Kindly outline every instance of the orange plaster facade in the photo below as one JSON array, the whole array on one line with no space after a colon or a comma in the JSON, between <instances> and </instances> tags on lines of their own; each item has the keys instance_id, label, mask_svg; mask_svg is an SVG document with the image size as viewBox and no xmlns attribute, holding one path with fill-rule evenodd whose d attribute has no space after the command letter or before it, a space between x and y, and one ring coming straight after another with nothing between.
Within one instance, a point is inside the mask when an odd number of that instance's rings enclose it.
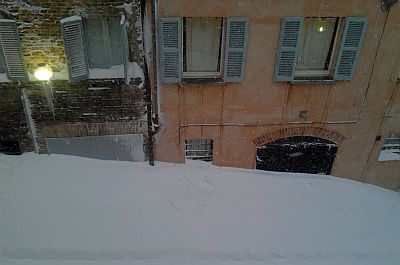
<instances>
[{"instance_id":1,"label":"orange plaster facade","mask_svg":"<svg viewBox=\"0 0 400 265\"><path fill-rule=\"evenodd\" d=\"M290 0L284 1L262 0L205 0L201 1L181 0L159 0L156 9L156 17L216 17L243 16L249 18L249 33L244 80L239 83L209 84L158 84L158 94L160 125L160 130L155 136L155 160L179 163L185 162L184 139L213 139L214 143L213 164L220 166L255 168L257 140L264 135L273 134L276 139L295 136L296 132L328 139L336 137L339 147L331 175L364 182L395 190L400 190L400 161L377 162L383 142L390 132L400 132L400 86L398 81L400 68L400 4L394 5L389 12L381 10L380 1L372 0ZM273 78L279 39L281 18L285 16L318 17L368 17L368 24L358 63L352 80L325 84L292 84L285 82L276 82ZM308 116L304 118L299 117L299 111L308 111ZM376 140L377 136L381 136L381 140Z\"/></svg>"}]
</instances>

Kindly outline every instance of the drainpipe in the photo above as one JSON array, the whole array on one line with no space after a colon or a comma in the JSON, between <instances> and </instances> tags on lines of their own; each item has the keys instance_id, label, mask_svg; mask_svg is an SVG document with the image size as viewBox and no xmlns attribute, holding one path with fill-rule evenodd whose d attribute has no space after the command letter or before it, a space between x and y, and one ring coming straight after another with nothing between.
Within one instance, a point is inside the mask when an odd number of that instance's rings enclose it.
<instances>
[{"instance_id":1,"label":"drainpipe","mask_svg":"<svg viewBox=\"0 0 400 265\"><path fill-rule=\"evenodd\" d=\"M149 76L149 71L147 62L146 57L146 55L144 55L144 78L146 102L147 120L148 140L147 145L149 164L150 166L154 166L153 140L153 136L154 132L153 133L152 111L152 103L151 90L152 92ZM145 14L146 0L142 0L140 1L141 7L141 12L142 34L146 34L144 26L144 21L146 13ZM143 43L143 48L146 53L146 48L144 44ZM142 40L145 40L144 36Z\"/></svg>"}]
</instances>

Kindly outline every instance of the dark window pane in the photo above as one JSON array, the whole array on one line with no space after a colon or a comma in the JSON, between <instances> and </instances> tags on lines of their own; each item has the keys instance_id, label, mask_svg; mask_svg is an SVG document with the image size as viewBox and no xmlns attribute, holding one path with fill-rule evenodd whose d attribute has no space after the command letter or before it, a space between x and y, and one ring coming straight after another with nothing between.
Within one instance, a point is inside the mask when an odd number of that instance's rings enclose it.
<instances>
[{"instance_id":1,"label":"dark window pane","mask_svg":"<svg viewBox=\"0 0 400 265\"><path fill-rule=\"evenodd\" d=\"M111 65L119 65L124 63L124 58L123 54L124 48L123 42L124 40L122 32L122 27L120 24L120 19L116 17L110 17L112 18L108 18L108 30L110 35L111 51Z\"/></svg>"},{"instance_id":2,"label":"dark window pane","mask_svg":"<svg viewBox=\"0 0 400 265\"><path fill-rule=\"evenodd\" d=\"M86 20L85 29L87 40L88 54L89 60L89 64L91 68L109 68L108 58L106 46L105 35L106 34L103 30L102 19L100 18L91 18Z\"/></svg>"}]
</instances>

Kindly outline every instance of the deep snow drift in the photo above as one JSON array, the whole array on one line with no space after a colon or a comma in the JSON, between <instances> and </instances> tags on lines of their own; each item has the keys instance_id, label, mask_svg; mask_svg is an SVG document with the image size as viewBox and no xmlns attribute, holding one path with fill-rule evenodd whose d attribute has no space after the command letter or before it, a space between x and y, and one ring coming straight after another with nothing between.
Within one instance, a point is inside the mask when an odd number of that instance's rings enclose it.
<instances>
[{"instance_id":1,"label":"deep snow drift","mask_svg":"<svg viewBox=\"0 0 400 265\"><path fill-rule=\"evenodd\" d=\"M184 165L158 163L153 168L144 163L105 161L70 156L25 154L21 156L10 156L0 155L0 264L59 265L91 264L112 265L141 264L147 265L248 264L264 264L373 265L400 265L400 193L360 183L327 176L279 173L216 167L206 163L189 161Z\"/></svg>"}]
</instances>

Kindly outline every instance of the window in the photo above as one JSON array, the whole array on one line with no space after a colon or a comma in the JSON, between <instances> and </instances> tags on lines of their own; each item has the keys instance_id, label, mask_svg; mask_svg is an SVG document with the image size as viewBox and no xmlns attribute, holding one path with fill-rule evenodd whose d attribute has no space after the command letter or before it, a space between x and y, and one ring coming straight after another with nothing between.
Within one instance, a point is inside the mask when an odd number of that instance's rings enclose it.
<instances>
[{"instance_id":1,"label":"window","mask_svg":"<svg viewBox=\"0 0 400 265\"><path fill-rule=\"evenodd\" d=\"M221 69L222 71L222 43L224 39L223 32L224 25L222 18L183 18L183 59L184 57L183 66L183 78L221 78L222 74Z\"/></svg>"},{"instance_id":2,"label":"window","mask_svg":"<svg viewBox=\"0 0 400 265\"><path fill-rule=\"evenodd\" d=\"M106 18L89 18L84 20L85 37L86 43L89 66L89 78L103 78L107 76L117 78L124 78L124 52L123 33L119 18L115 17L108 17ZM106 76L102 69L108 69Z\"/></svg>"},{"instance_id":3,"label":"window","mask_svg":"<svg viewBox=\"0 0 400 265\"><path fill-rule=\"evenodd\" d=\"M21 44L15 21L7 19L0 19L0 82L5 81L13 80L14 81L27 81L28 78L24 63Z\"/></svg>"},{"instance_id":4,"label":"window","mask_svg":"<svg viewBox=\"0 0 400 265\"><path fill-rule=\"evenodd\" d=\"M162 83L181 83L182 79L195 81L200 80L222 80L225 82L239 82L243 80L248 33L248 19L243 17L230 17L226 18L210 17L170 17L159 19L158 30L161 77Z\"/></svg>"},{"instance_id":5,"label":"window","mask_svg":"<svg viewBox=\"0 0 400 265\"><path fill-rule=\"evenodd\" d=\"M400 160L400 133L390 133L388 137L388 138L385 139L379 156L378 161L383 161Z\"/></svg>"},{"instance_id":6,"label":"window","mask_svg":"<svg viewBox=\"0 0 400 265\"><path fill-rule=\"evenodd\" d=\"M120 25L120 19L116 17L91 17L83 19L78 16L73 16L61 20L63 39L68 62L69 74L70 82L76 82L87 79L124 78L127 65L127 56L125 52L126 48L127 40L125 31L122 25Z\"/></svg>"},{"instance_id":7,"label":"window","mask_svg":"<svg viewBox=\"0 0 400 265\"><path fill-rule=\"evenodd\" d=\"M304 24L300 39L299 49L295 71L295 79L316 78L331 79L333 74L332 70L333 66L333 58L337 51L336 40L338 37L339 26L340 19L338 18L327 17L327 18L304 18Z\"/></svg>"},{"instance_id":8,"label":"window","mask_svg":"<svg viewBox=\"0 0 400 265\"><path fill-rule=\"evenodd\" d=\"M339 80L351 80L354 73L362 43L366 30L367 22L367 18L360 18L350 17L346 18L330 17L284 17L281 23L281 31L275 71L275 80L296 82L318 80L316 81Z\"/></svg>"},{"instance_id":9,"label":"window","mask_svg":"<svg viewBox=\"0 0 400 265\"><path fill-rule=\"evenodd\" d=\"M193 140L186 140L185 143L185 157L186 159L199 160L206 161L208 162L213 160L213 140L211 139L195 139Z\"/></svg>"}]
</instances>

